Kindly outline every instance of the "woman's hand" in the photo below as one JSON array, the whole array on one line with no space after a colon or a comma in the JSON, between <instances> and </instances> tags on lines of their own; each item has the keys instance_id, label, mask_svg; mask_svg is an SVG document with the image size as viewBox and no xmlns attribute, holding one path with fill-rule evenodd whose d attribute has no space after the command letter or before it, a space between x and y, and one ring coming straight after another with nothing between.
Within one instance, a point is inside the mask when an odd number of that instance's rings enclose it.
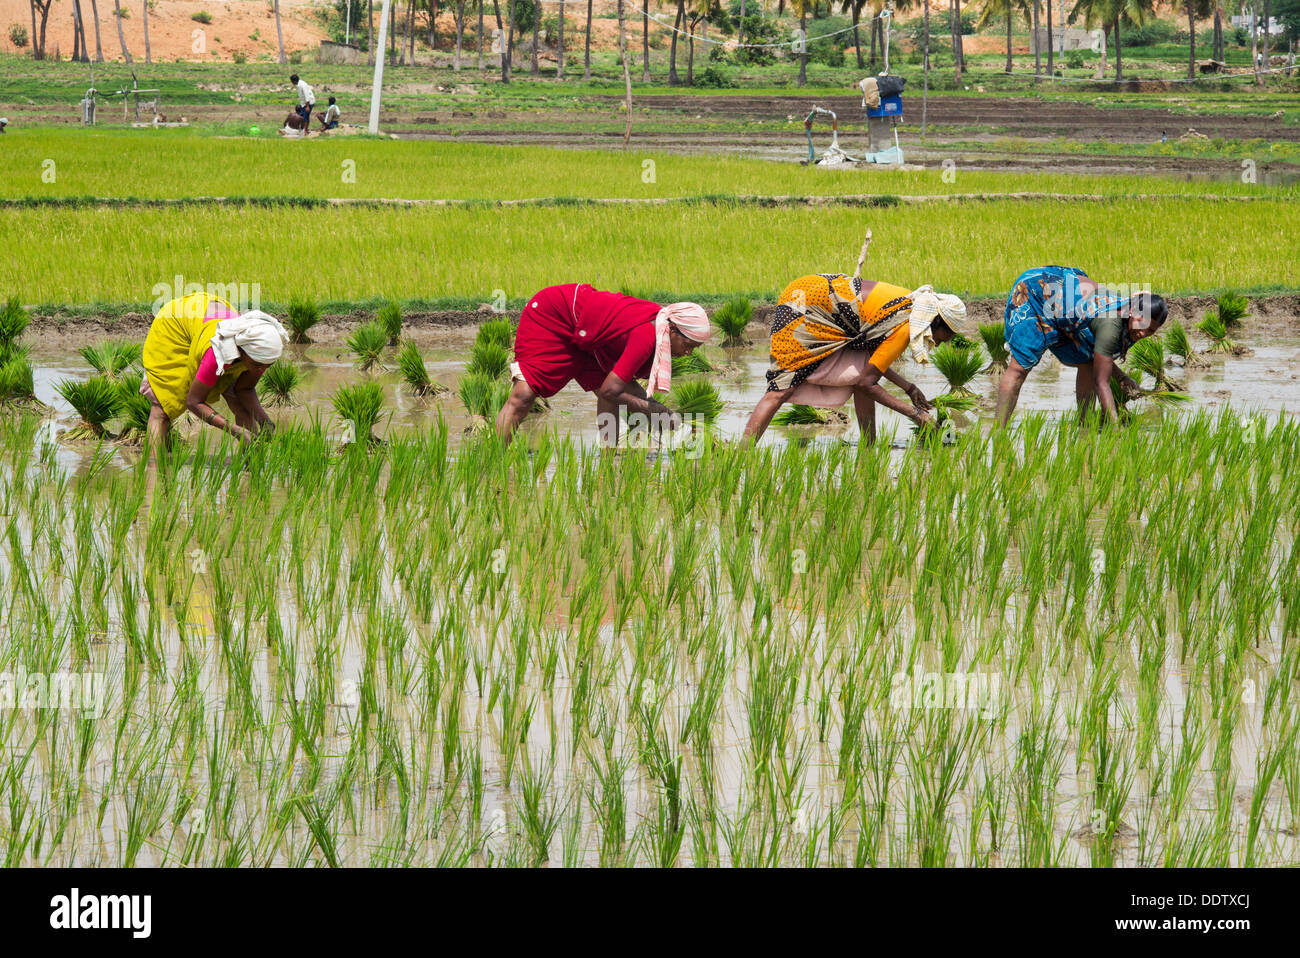
<instances>
[{"instance_id":1,"label":"woman's hand","mask_svg":"<svg viewBox=\"0 0 1300 958\"><path fill-rule=\"evenodd\" d=\"M1133 400L1141 397L1143 394L1142 390L1138 383L1128 376L1120 376L1121 389L1126 399Z\"/></svg>"},{"instance_id":2,"label":"woman's hand","mask_svg":"<svg viewBox=\"0 0 1300 958\"><path fill-rule=\"evenodd\" d=\"M917 425L922 429L933 428L937 428L937 422L934 417L925 412L920 412L913 418Z\"/></svg>"},{"instance_id":3,"label":"woman's hand","mask_svg":"<svg viewBox=\"0 0 1300 958\"><path fill-rule=\"evenodd\" d=\"M906 389L906 394L909 398L916 409L921 412L927 412L933 409L934 405L925 396L919 386L912 384Z\"/></svg>"}]
</instances>

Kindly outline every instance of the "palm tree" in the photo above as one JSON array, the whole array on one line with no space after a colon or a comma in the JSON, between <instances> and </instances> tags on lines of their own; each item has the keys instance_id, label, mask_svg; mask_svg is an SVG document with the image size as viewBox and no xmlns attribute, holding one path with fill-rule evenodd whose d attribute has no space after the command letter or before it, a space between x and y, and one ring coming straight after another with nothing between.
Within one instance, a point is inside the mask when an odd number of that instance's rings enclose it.
<instances>
[{"instance_id":1,"label":"palm tree","mask_svg":"<svg viewBox=\"0 0 1300 958\"><path fill-rule=\"evenodd\" d=\"M565 0L560 0L557 48L557 79L563 79L564 75L564 35L565 9Z\"/></svg>"},{"instance_id":2,"label":"palm tree","mask_svg":"<svg viewBox=\"0 0 1300 958\"><path fill-rule=\"evenodd\" d=\"M114 0L115 16L120 45L126 64L129 65L133 62L125 41L122 25L122 13L120 5L120 0Z\"/></svg>"},{"instance_id":3,"label":"palm tree","mask_svg":"<svg viewBox=\"0 0 1300 958\"><path fill-rule=\"evenodd\" d=\"M1035 78L1041 76L1041 44L1039 40L1039 18L1040 0L1031 0L1032 4L1032 25L1033 43L1035 59Z\"/></svg>"},{"instance_id":4,"label":"palm tree","mask_svg":"<svg viewBox=\"0 0 1300 958\"><path fill-rule=\"evenodd\" d=\"M92 11L92 17L94 21L94 29L96 41L96 62L102 63L104 60L101 44L100 29L96 0L90 0Z\"/></svg>"},{"instance_id":5,"label":"palm tree","mask_svg":"<svg viewBox=\"0 0 1300 958\"><path fill-rule=\"evenodd\" d=\"M1105 37L1113 37L1115 44L1116 68L1116 80L1122 80L1122 52L1120 32L1121 24L1142 26L1153 11L1154 0L1077 0L1070 16L1071 22L1081 18L1088 29L1101 28ZM1102 72L1104 76L1105 68L1103 52Z\"/></svg>"},{"instance_id":6,"label":"palm tree","mask_svg":"<svg viewBox=\"0 0 1300 958\"><path fill-rule=\"evenodd\" d=\"M592 16L593 16L592 7L593 0L587 0L586 28L584 58L584 80L590 80L591 74L590 63Z\"/></svg>"},{"instance_id":7,"label":"palm tree","mask_svg":"<svg viewBox=\"0 0 1300 958\"><path fill-rule=\"evenodd\" d=\"M961 13L961 0L951 0L950 11L950 29L953 45L956 81L960 83L964 70L964 49L962 36Z\"/></svg>"},{"instance_id":8,"label":"palm tree","mask_svg":"<svg viewBox=\"0 0 1300 958\"><path fill-rule=\"evenodd\" d=\"M1188 17L1189 31L1189 45L1188 80L1195 79L1196 59L1196 41L1195 30L1196 20L1209 17L1212 4L1218 9L1213 0L1184 0L1184 8Z\"/></svg>"},{"instance_id":9,"label":"palm tree","mask_svg":"<svg viewBox=\"0 0 1300 958\"><path fill-rule=\"evenodd\" d=\"M977 26L981 30L987 29L997 20L1005 19L1006 31L1006 59L1005 72L1009 74L1013 72L1012 45L1012 27L1013 19L1017 14L1026 15L1026 0L985 0Z\"/></svg>"},{"instance_id":10,"label":"palm tree","mask_svg":"<svg viewBox=\"0 0 1300 958\"><path fill-rule=\"evenodd\" d=\"M648 6L649 0L642 0L642 32L643 62L642 83L650 83L648 31L649 16L648 15Z\"/></svg>"},{"instance_id":11,"label":"palm tree","mask_svg":"<svg viewBox=\"0 0 1300 958\"><path fill-rule=\"evenodd\" d=\"M817 0L791 0L791 9L798 13L800 20L801 39L800 50L800 64L798 80L798 86L802 87L806 85L807 45L807 16L810 11L815 11Z\"/></svg>"},{"instance_id":12,"label":"palm tree","mask_svg":"<svg viewBox=\"0 0 1300 958\"><path fill-rule=\"evenodd\" d=\"M151 57L148 25L149 5L149 0L142 0L142 17L144 37L145 53L145 60L146 64L151 64Z\"/></svg>"},{"instance_id":13,"label":"palm tree","mask_svg":"<svg viewBox=\"0 0 1300 958\"><path fill-rule=\"evenodd\" d=\"M679 31L685 20L685 0L677 0L677 9L671 41L670 56L669 85L674 86L679 84L679 80L676 66Z\"/></svg>"},{"instance_id":14,"label":"palm tree","mask_svg":"<svg viewBox=\"0 0 1300 958\"><path fill-rule=\"evenodd\" d=\"M1052 4L1053 0L1045 0L1046 16L1047 50L1047 71L1049 76L1054 76L1054 50L1053 35Z\"/></svg>"},{"instance_id":15,"label":"palm tree","mask_svg":"<svg viewBox=\"0 0 1300 958\"><path fill-rule=\"evenodd\" d=\"M850 14L852 19L852 29L853 41L856 51L858 69L864 69L864 65L859 34L859 26L861 13L868 0L841 0L840 12Z\"/></svg>"}]
</instances>

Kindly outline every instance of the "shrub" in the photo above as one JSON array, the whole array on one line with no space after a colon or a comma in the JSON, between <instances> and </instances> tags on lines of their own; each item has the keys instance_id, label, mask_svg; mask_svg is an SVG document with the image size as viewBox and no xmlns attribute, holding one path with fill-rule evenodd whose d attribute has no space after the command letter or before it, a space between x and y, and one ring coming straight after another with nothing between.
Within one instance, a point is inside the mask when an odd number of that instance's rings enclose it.
<instances>
[{"instance_id":1,"label":"shrub","mask_svg":"<svg viewBox=\"0 0 1300 958\"><path fill-rule=\"evenodd\" d=\"M27 46L29 39L27 28L19 24L12 24L9 29L9 37L13 45L19 48L23 48Z\"/></svg>"},{"instance_id":2,"label":"shrub","mask_svg":"<svg viewBox=\"0 0 1300 958\"><path fill-rule=\"evenodd\" d=\"M731 88L737 84L720 68L710 65L703 70L695 74L693 78L693 86L712 89Z\"/></svg>"},{"instance_id":3,"label":"shrub","mask_svg":"<svg viewBox=\"0 0 1300 958\"><path fill-rule=\"evenodd\" d=\"M1085 68L1087 61L1082 51L1076 50L1066 51L1065 58L1065 64L1067 68L1076 70Z\"/></svg>"},{"instance_id":4,"label":"shrub","mask_svg":"<svg viewBox=\"0 0 1300 958\"><path fill-rule=\"evenodd\" d=\"M207 24L211 24L213 19L211 14L205 11L199 11L191 15L191 19L196 22L207 25Z\"/></svg>"}]
</instances>

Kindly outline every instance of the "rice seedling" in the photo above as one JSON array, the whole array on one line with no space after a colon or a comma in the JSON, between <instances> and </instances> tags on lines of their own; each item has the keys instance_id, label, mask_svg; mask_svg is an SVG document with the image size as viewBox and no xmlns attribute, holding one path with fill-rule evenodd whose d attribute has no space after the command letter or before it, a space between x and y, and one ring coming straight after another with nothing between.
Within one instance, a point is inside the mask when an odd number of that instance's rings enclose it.
<instances>
[{"instance_id":1,"label":"rice seedling","mask_svg":"<svg viewBox=\"0 0 1300 958\"><path fill-rule=\"evenodd\" d=\"M339 419L353 424L355 437L358 442L365 441L373 444L379 442L373 433L384 407L383 392L379 384L372 381L341 386L330 400Z\"/></svg>"},{"instance_id":2,"label":"rice seedling","mask_svg":"<svg viewBox=\"0 0 1300 958\"><path fill-rule=\"evenodd\" d=\"M286 317L286 324L290 333L290 342L297 344L306 344L311 342L309 332L319 321L320 317L318 305L312 300L296 297L289 304Z\"/></svg>"},{"instance_id":3,"label":"rice seedling","mask_svg":"<svg viewBox=\"0 0 1300 958\"><path fill-rule=\"evenodd\" d=\"M979 334L984 347L990 358L990 362L984 371L998 376L1006 369L1010 356L1005 340L1005 324L1000 322L979 325Z\"/></svg>"},{"instance_id":4,"label":"rice seedling","mask_svg":"<svg viewBox=\"0 0 1300 958\"><path fill-rule=\"evenodd\" d=\"M117 413L122 422L123 431L119 439L141 439L147 432L152 405L149 399L140 392L143 376L138 372L125 374L117 382L119 401Z\"/></svg>"},{"instance_id":5,"label":"rice seedling","mask_svg":"<svg viewBox=\"0 0 1300 958\"><path fill-rule=\"evenodd\" d=\"M682 376L708 374L715 371L714 366L697 350L686 355L673 357L671 361L673 376Z\"/></svg>"},{"instance_id":6,"label":"rice seedling","mask_svg":"<svg viewBox=\"0 0 1300 958\"><path fill-rule=\"evenodd\" d=\"M10 296L0 311L0 348L13 345L26 329L30 322L30 317L16 296Z\"/></svg>"},{"instance_id":7,"label":"rice seedling","mask_svg":"<svg viewBox=\"0 0 1300 958\"><path fill-rule=\"evenodd\" d=\"M1232 291L1228 291L1217 298L1217 315L1227 329L1232 330L1239 328L1241 324L1241 320L1247 315L1249 308L1248 300Z\"/></svg>"},{"instance_id":8,"label":"rice seedling","mask_svg":"<svg viewBox=\"0 0 1300 958\"><path fill-rule=\"evenodd\" d=\"M950 342L944 342L931 351L930 357L936 369L945 377L949 386L948 393L962 395L974 395L966 386L981 370L982 358L976 347L959 347Z\"/></svg>"},{"instance_id":9,"label":"rice seedling","mask_svg":"<svg viewBox=\"0 0 1300 958\"><path fill-rule=\"evenodd\" d=\"M1164 346L1172 359L1178 359L1185 368L1194 368L1203 367L1208 364L1198 356L1185 327L1180 320L1169 323L1164 336Z\"/></svg>"},{"instance_id":10,"label":"rice seedling","mask_svg":"<svg viewBox=\"0 0 1300 958\"><path fill-rule=\"evenodd\" d=\"M513 325L509 319L502 318L482 322L476 334L476 342L491 342L508 349L513 345L514 331Z\"/></svg>"},{"instance_id":11,"label":"rice seedling","mask_svg":"<svg viewBox=\"0 0 1300 958\"><path fill-rule=\"evenodd\" d=\"M33 400L34 395L34 373L25 349L10 345L0 345L0 403L13 403Z\"/></svg>"},{"instance_id":12,"label":"rice seedling","mask_svg":"<svg viewBox=\"0 0 1300 958\"><path fill-rule=\"evenodd\" d=\"M817 425L824 425L831 421L830 415L824 410L815 407L799 404L793 404L788 408L782 410L773 417L772 424L788 426Z\"/></svg>"},{"instance_id":13,"label":"rice seedling","mask_svg":"<svg viewBox=\"0 0 1300 958\"><path fill-rule=\"evenodd\" d=\"M1169 379L1166 370L1164 349L1161 339L1155 336L1149 336L1135 342L1129 349L1127 359L1130 372L1140 382L1143 376L1149 376L1154 382L1153 391L1175 392L1181 390L1182 386Z\"/></svg>"},{"instance_id":14,"label":"rice seedling","mask_svg":"<svg viewBox=\"0 0 1300 958\"><path fill-rule=\"evenodd\" d=\"M752 318L752 303L747 297L738 297L730 300L715 311L711 318L712 322L723 332L724 338L721 344L725 347L733 347L745 345L745 331Z\"/></svg>"},{"instance_id":15,"label":"rice seedling","mask_svg":"<svg viewBox=\"0 0 1300 958\"><path fill-rule=\"evenodd\" d=\"M108 340L83 347L80 351L81 355L97 374L116 380L134 366L139 366L141 361L142 343L137 341L119 340Z\"/></svg>"},{"instance_id":16,"label":"rice seedling","mask_svg":"<svg viewBox=\"0 0 1300 958\"><path fill-rule=\"evenodd\" d=\"M301 369L286 357L282 357L265 370L258 383L258 393L269 405L278 406L292 405L294 401L293 394L301 385L305 377Z\"/></svg>"},{"instance_id":17,"label":"rice seedling","mask_svg":"<svg viewBox=\"0 0 1300 958\"><path fill-rule=\"evenodd\" d=\"M406 386L416 396L436 395L447 392L447 388L431 380L426 366L418 348L413 341L408 340L401 346L396 356L397 367Z\"/></svg>"},{"instance_id":18,"label":"rice seedling","mask_svg":"<svg viewBox=\"0 0 1300 958\"><path fill-rule=\"evenodd\" d=\"M64 380L56 384L56 391L73 407L80 419L78 426L63 435L70 439L88 436L102 438L106 435L105 426L118 412L121 402L121 392L119 384L103 376L95 376L85 380Z\"/></svg>"},{"instance_id":19,"label":"rice seedling","mask_svg":"<svg viewBox=\"0 0 1300 958\"><path fill-rule=\"evenodd\" d=\"M1238 351L1238 347L1228 336L1228 328L1216 311L1209 311L1201 322L1196 327L1212 341L1206 352L1234 354Z\"/></svg>"},{"instance_id":20,"label":"rice seedling","mask_svg":"<svg viewBox=\"0 0 1300 958\"><path fill-rule=\"evenodd\" d=\"M510 385L499 378L489 376L482 372L470 372L461 378L458 388L458 395L469 414L485 421L493 421L509 395Z\"/></svg>"},{"instance_id":21,"label":"rice seedling","mask_svg":"<svg viewBox=\"0 0 1300 958\"><path fill-rule=\"evenodd\" d=\"M377 320L388 334L388 346L397 346L401 337L402 329L402 313L400 305L394 301L390 301L379 310Z\"/></svg>"},{"instance_id":22,"label":"rice seedling","mask_svg":"<svg viewBox=\"0 0 1300 958\"><path fill-rule=\"evenodd\" d=\"M377 366L382 366L381 359L382 353L388 342L388 334L381 322L374 321L359 325L346 340L347 345L355 356L355 363L361 371L368 371Z\"/></svg>"},{"instance_id":23,"label":"rice seedling","mask_svg":"<svg viewBox=\"0 0 1300 958\"><path fill-rule=\"evenodd\" d=\"M470 375L481 375L491 379L497 379L505 375L509 365L509 353L506 347L495 341L479 336L471 347L471 356L465 372Z\"/></svg>"},{"instance_id":24,"label":"rice seedling","mask_svg":"<svg viewBox=\"0 0 1300 958\"><path fill-rule=\"evenodd\" d=\"M684 416L694 418L706 424L712 424L725 406L719 395L717 388L707 381L687 379L673 382L664 404Z\"/></svg>"}]
</instances>

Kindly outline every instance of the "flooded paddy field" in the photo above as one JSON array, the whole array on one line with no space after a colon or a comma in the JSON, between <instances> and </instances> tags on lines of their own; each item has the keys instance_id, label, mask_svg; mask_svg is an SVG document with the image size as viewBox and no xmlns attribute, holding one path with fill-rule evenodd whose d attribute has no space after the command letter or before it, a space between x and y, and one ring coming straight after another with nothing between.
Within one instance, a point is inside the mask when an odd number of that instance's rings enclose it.
<instances>
[{"instance_id":1,"label":"flooded paddy field","mask_svg":"<svg viewBox=\"0 0 1300 958\"><path fill-rule=\"evenodd\" d=\"M74 424L53 384L90 373L72 344L41 338L30 353L45 414L0 416L0 750L0 827L7 864L395 865L399 864L1284 865L1300 862L1299 688L1300 428L1300 336L1238 336L1249 352L1176 374L1193 400L1177 410L1141 410L1127 427L1097 434L1074 423L1072 373L1052 364L1030 376L1014 432L991 432L982 413L967 418L952 445L918 444L901 418L879 422L893 443L858 444L855 426L776 429L756 451L733 443L764 384L765 345L707 350L725 409L701 442L677 449L598 451L591 398L569 387L509 449L474 431L456 396L415 400L388 370L373 374L386 399L378 444L340 444L329 396L364 377L336 341L294 349L306 377L298 405L273 410L276 437L244 452L191 429L154 471L134 446L60 441L46 423ZM455 390L472 337L472 327L419 333L430 378ZM943 388L933 369L903 368L931 396ZM994 379L983 373L971 387L987 399Z\"/></svg>"}]
</instances>

